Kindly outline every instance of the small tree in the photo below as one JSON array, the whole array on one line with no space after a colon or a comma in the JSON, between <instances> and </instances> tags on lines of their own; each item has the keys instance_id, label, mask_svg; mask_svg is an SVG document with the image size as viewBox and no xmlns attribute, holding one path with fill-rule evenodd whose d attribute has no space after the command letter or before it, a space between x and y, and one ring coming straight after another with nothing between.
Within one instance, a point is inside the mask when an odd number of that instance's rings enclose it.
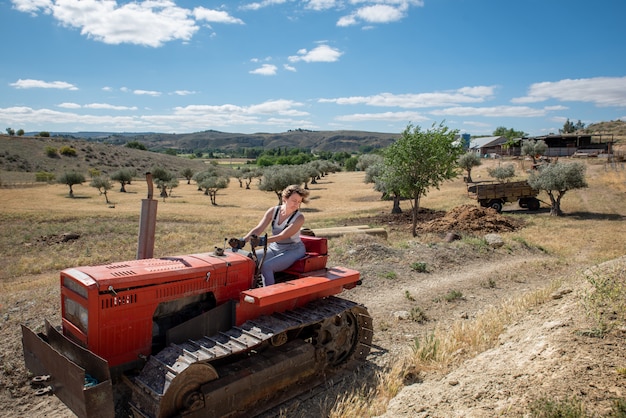
<instances>
[{"instance_id":1,"label":"small tree","mask_svg":"<svg viewBox=\"0 0 626 418\"><path fill-rule=\"evenodd\" d=\"M111 180L119 182L121 186L120 192L124 193L126 192L125 185L130 184L132 180L133 174L132 170L126 169L122 169L115 172L111 175Z\"/></svg>"},{"instance_id":2,"label":"small tree","mask_svg":"<svg viewBox=\"0 0 626 418\"><path fill-rule=\"evenodd\" d=\"M90 186L97 188L100 194L105 196L105 200L108 205L109 203L107 192L112 188L112 183L108 178L101 176L96 176L92 178Z\"/></svg>"},{"instance_id":3,"label":"small tree","mask_svg":"<svg viewBox=\"0 0 626 418\"><path fill-rule=\"evenodd\" d=\"M7 129L6 127L6 131L9 136L14 136L15 134L15 130L12 128L8 127Z\"/></svg>"},{"instance_id":4,"label":"small tree","mask_svg":"<svg viewBox=\"0 0 626 418\"><path fill-rule=\"evenodd\" d=\"M250 189L250 186L253 180L261 178L263 174L263 170L256 168L243 168L242 178L244 179L246 189Z\"/></svg>"},{"instance_id":5,"label":"small tree","mask_svg":"<svg viewBox=\"0 0 626 418\"><path fill-rule=\"evenodd\" d=\"M473 168L481 165L482 163L481 158L475 152L471 152L471 151L464 154L459 158L458 163L459 167L466 170L467 175L465 179L466 182L469 183L473 182L471 175L471 172Z\"/></svg>"},{"instance_id":6,"label":"small tree","mask_svg":"<svg viewBox=\"0 0 626 418\"><path fill-rule=\"evenodd\" d=\"M278 205L282 204L282 198L281 194L283 189L292 184L303 184L308 178L307 174L302 172L298 166L289 166L280 165L265 168L263 176L259 185L259 189L263 191L272 191L276 194L278 201Z\"/></svg>"},{"instance_id":7,"label":"small tree","mask_svg":"<svg viewBox=\"0 0 626 418\"><path fill-rule=\"evenodd\" d=\"M170 183L174 178L172 173L166 169L161 167L154 167L151 171L155 183L160 190L160 197L166 198L168 195L167 188L172 185Z\"/></svg>"},{"instance_id":8,"label":"small tree","mask_svg":"<svg viewBox=\"0 0 626 418\"><path fill-rule=\"evenodd\" d=\"M18 129L17 132L17 136L21 136L25 135L25 131L22 129Z\"/></svg>"},{"instance_id":9,"label":"small tree","mask_svg":"<svg viewBox=\"0 0 626 418\"><path fill-rule=\"evenodd\" d=\"M190 168L186 168L181 172L181 176L185 178L187 180L187 184L190 184L191 180L192 179L194 175L194 171Z\"/></svg>"},{"instance_id":10,"label":"small tree","mask_svg":"<svg viewBox=\"0 0 626 418\"><path fill-rule=\"evenodd\" d=\"M74 196L73 189L73 185L85 183L85 177L81 173L73 172L66 172L58 179L58 183L65 184L69 186L69 197L73 198Z\"/></svg>"},{"instance_id":11,"label":"small tree","mask_svg":"<svg viewBox=\"0 0 626 418\"><path fill-rule=\"evenodd\" d=\"M179 179L174 176L172 176L172 178L166 182L165 187L168 191L167 195L172 196L173 194L173 189L179 186Z\"/></svg>"},{"instance_id":12,"label":"small tree","mask_svg":"<svg viewBox=\"0 0 626 418\"><path fill-rule=\"evenodd\" d=\"M204 171L199 172L195 174L194 175L192 179L195 181L198 187L197 191L201 191L204 189L201 185L204 180L205 179L209 177L215 177L219 175L218 168L219 167L215 166L211 165L212 166L208 166L206 170ZM206 192L205 190L205 194L207 194Z\"/></svg>"},{"instance_id":13,"label":"small tree","mask_svg":"<svg viewBox=\"0 0 626 418\"><path fill-rule=\"evenodd\" d=\"M508 165L493 167L495 168L488 168L487 171L490 176L497 179L499 182L503 182L515 176L515 166L512 164L506 164Z\"/></svg>"},{"instance_id":14,"label":"small tree","mask_svg":"<svg viewBox=\"0 0 626 418\"><path fill-rule=\"evenodd\" d=\"M382 194L381 197L382 200L387 200L391 199L393 202L391 213L394 214L400 214L402 211L400 204L402 197L398 188L393 186L396 184L393 182L387 183L388 178L383 178L384 168L385 170L384 159L381 155L371 154L369 158L365 155L361 156L359 163L365 172L364 183L374 183L374 189Z\"/></svg>"},{"instance_id":15,"label":"small tree","mask_svg":"<svg viewBox=\"0 0 626 418\"><path fill-rule=\"evenodd\" d=\"M584 164L578 162L570 163L564 163L556 162L541 167L530 175L528 181L529 185L535 189L546 191L551 201L551 207L550 216L562 216L560 204L562 198L568 190L583 188L588 187L585 177L585 172L586 168Z\"/></svg>"},{"instance_id":16,"label":"small tree","mask_svg":"<svg viewBox=\"0 0 626 418\"><path fill-rule=\"evenodd\" d=\"M581 130L585 128L585 124L580 121L582 120L580 120L575 124L569 120L569 117L564 124L563 128L558 130L561 133L573 133L579 130Z\"/></svg>"},{"instance_id":17,"label":"small tree","mask_svg":"<svg viewBox=\"0 0 626 418\"><path fill-rule=\"evenodd\" d=\"M547 144L542 140L534 141L536 140L526 140L522 142L521 151L521 155L524 156L528 155L532 158L533 164L533 168L537 167L536 166L536 158L544 154L547 150Z\"/></svg>"},{"instance_id":18,"label":"small tree","mask_svg":"<svg viewBox=\"0 0 626 418\"><path fill-rule=\"evenodd\" d=\"M381 155L377 154L363 154L358 157L358 161L355 168L359 171L366 171L368 167L373 165L382 163L383 159Z\"/></svg>"},{"instance_id":19,"label":"small tree","mask_svg":"<svg viewBox=\"0 0 626 418\"><path fill-rule=\"evenodd\" d=\"M433 124L428 131L422 132L419 126L413 127L410 123L406 128L399 139L384 151L384 168L381 180L387 185L391 185L398 190L402 196L412 201L412 236L416 236L417 217L421 198L427 194L428 190L432 187L438 188L443 181L452 179L457 176L457 160L463 152L462 146L457 139L458 130L451 130L442 123L438 125Z\"/></svg>"},{"instance_id":20,"label":"small tree","mask_svg":"<svg viewBox=\"0 0 626 418\"><path fill-rule=\"evenodd\" d=\"M525 132L521 131L517 131L512 128L507 129L506 127L502 126L500 126L495 129L493 133L493 136L502 136L508 139L520 138L528 135Z\"/></svg>"},{"instance_id":21,"label":"small tree","mask_svg":"<svg viewBox=\"0 0 626 418\"><path fill-rule=\"evenodd\" d=\"M205 190L205 194L210 195L211 204L216 207L216 197L218 190L223 189L227 187L230 179L226 177L220 176L208 176L203 179L200 185Z\"/></svg>"},{"instance_id":22,"label":"small tree","mask_svg":"<svg viewBox=\"0 0 626 418\"><path fill-rule=\"evenodd\" d=\"M312 161L302 165L301 166L303 174L306 174L308 178L305 182L305 189L308 189L308 183L317 184L317 179L319 179L323 174L321 166L321 161Z\"/></svg>"}]
</instances>

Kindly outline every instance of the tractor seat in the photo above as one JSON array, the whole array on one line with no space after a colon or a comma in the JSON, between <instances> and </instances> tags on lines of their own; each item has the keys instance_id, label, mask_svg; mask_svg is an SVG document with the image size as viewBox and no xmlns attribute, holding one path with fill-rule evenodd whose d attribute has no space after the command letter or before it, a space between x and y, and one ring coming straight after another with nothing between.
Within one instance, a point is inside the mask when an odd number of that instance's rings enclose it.
<instances>
[{"instance_id":1,"label":"tractor seat","mask_svg":"<svg viewBox=\"0 0 626 418\"><path fill-rule=\"evenodd\" d=\"M327 242L327 238L301 235L301 239L305 246L306 252L305 256L298 260L287 269L284 271L287 273L298 275L316 270L325 269L328 257Z\"/></svg>"}]
</instances>

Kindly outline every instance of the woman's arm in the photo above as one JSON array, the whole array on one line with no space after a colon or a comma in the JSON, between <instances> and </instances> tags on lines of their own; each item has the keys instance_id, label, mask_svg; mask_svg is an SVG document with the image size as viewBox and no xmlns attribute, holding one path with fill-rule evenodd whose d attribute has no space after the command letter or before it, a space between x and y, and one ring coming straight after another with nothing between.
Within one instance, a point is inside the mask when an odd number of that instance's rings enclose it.
<instances>
[{"instance_id":1,"label":"woman's arm","mask_svg":"<svg viewBox=\"0 0 626 418\"><path fill-rule=\"evenodd\" d=\"M265 213L263 217L258 224L243 237L243 240L247 242L252 235L259 235L266 229L270 222L272 218L275 207L273 207L268 209Z\"/></svg>"}]
</instances>

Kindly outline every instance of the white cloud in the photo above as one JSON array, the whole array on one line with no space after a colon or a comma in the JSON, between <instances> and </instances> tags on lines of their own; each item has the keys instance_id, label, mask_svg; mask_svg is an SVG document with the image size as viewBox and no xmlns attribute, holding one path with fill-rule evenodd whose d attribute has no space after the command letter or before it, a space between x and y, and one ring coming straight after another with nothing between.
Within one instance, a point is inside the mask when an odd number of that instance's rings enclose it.
<instances>
[{"instance_id":1,"label":"white cloud","mask_svg":"<svg viewBox=\"0 0 626 418\"><path fill-rule=\"evenodd\" d=\"M161 95L161 92L156 91L142 90L141 90L138 89L133 91L133 94L138 95L146 95L154 97L157 97Z\"/></svg>"},{"instance_id":2,"label":"white cloud","mask_svg":"<svg viewBox=\"0 0 626 418\"><path fill-rule=\"evenodd\" d=\"M193 10L194 17L199 20L204 20L208 22L215 23L238 24L245 24L241 19L230 16L226 11L207 9L203 7L198 7Z\"/></svg>"},{"instance_id":3,"label":"white cloud","mask_svg":"<svg viewBox=\"0 0 626 418\"><path fill-rule=\"evenodd\" d=\"M173 92L174 95L183 96L193 95L197 93L196 91L182 90L177 90Z\"/></svg>"},{"instance_id":4,"label":"white cloud","mask_svg":"<svg viewBox=\"0 0 626 418\"><path fill-rule=\"evenodd\" d=\"M52 0L12 0L15 9L19 11L29 13L33 15L42 10L46 11L50 9L52 5Z\"/></svg>"},{"instance_id":5,"label":"white cloud","mask_svg":"<svg viewBox=\"0 0 626 418\"><path fill-rule=\"evenodd\" d=\"M78 90L78 88L72 84L65 82L61 81L45 82L47 81L28 79L20 79L14 83L10 83L10 86L20 89L42 88L47 89L55 89Z\"/></svg>"},{"instance_id":6,"label":"white cloud","mask_svg":"<svg viewBox=\"0 0 626 418\"><path fill-rule=\"evenodd\" d=\"M339 1L333 0L309 0L306 5L306 8L318 11L330 9L337 7L340 3Z\"/></svg>"},{"instance_id":7,"label":"white cloud","mask_svg":"<svg viewBox=\"0 0 626 418\"><path fill-rule=\"evenodd\" d=\"M344 16L339 19L337 23L337 26L344 27L355 25L358 23L358 22L355 15L347 15L349 16Z\"/></svg>"},{"instance_id":8,"label":"white cloud","mask_svg":"<svg viewBox=\"0 0 626 418\"><path fill-rule=\"evenodd\" d=\"M432 115L441 116L472 116L495 117L538 117L545 116L548 112L544 109L539 109L523 106L494 106L492 107L455 107L444 109L434 110L430 112Z\"/></svg>"},{"instance_id":9,"label":"white cloud","mask_svg":"<svg viewBox=\"0 0 626 418\"><path fill-rule=\"evenodd\" d=\"M295 72L297 71L296 68L287 64L285 64L284 63L283 68L288 71Z\"/></svg>"},{"instance_id":10,"label":"white cloud","mask_svg":"<svg viewBox=\"0 0 626 418\"><path fill-rule=\"evenodd\" d=\"M417 6L422 7L424 4L422 0L389 0L365 1L353 0L351 4L372 3L362 6L342 17L338 21L336 25L342 27L355 25L363 22L371 24L389 23L398 21L406 17L410 6Z\"/></svg>"},{"instance_id":11,"label":"white cloud","mask_svg":"<svg viewBox=\"0 0 626 418\"><path fill-rule=\"evenodd\" d=\"M358 96L330 99L320 99L319 102L326 103L334 103L342 105L354 105L363 104L373 106L412 108L417 108L451 106L462 103L481 103L493 97L496 87L494 86L478 86L474 87L466 87L451 91L427 93L407 94L402 94L382 93L370 96Z\"/></svg>"},{"instance_id":12,"label":"white cloud","mask_svg":"<svg viewBox=\"0 0 626 418\"><path fill-rule=\"evenodd\" d=\"M360 113L348 115L337 116L334 120L355 122L368 121L404 121L402 122L410 121L414 122L430 120L430 119L417 112L383 112L379 113Z\"/></svg>"},{"instance_id":13,"label":"white cloud","mask_svg":"<svg viewBox=\"0 0 626 418\"><path fill-rule=\"evenodd\" d=\"M288 129L294 127L316 128L311 122L305 119L310 114L300 109L304 104L293 100L279 99L246 106L228 104L218 105L192 105L174 108L171 113L138 114L113 116L109 115L83 114L79 111L62 111L47 109L35 109L28 107L18 107L0 108L0 123L4 123L8 126L17 125L24 125L42 127L37 129L56 130L73 130L78 131L91 129L121 131L194 132L206 129L209 126L226 129L233 127L239 129L244 126L258 126L263 125ZM112 108L122 111L122 106L95 104L84 106L72 103L65 103L61 106L70 109L93 109ZM137 110L133 106L125 110Z\"/></svg>"},{"instance_id":14,"label":"white cloud","mask_svg":"<svg viewBox=\"0 0 626 418\"><path fill-rule=\"evenodd\" d=\"M80 109L81 107L82 106L76 103L65 102L58 105L58 107L66 109Z\"/></svg>"},{"instance_id":15,"label":"white cloud","mask_svg":"<svg viewBox=\"0 0 626 418\"><path fill-rule=\"evenodd\" d=\"M250 74L252 74L268 76L276 75L277 71L277 66L270 64L263 64L262 66L254 70L249 71Z\"/></svg>"},{"instance_id":16,"label":"white cloud","mask_svg":"<svg viewBox=\"0 0 626 418\"><path fill-rule=\"evenodd\" d=\"M107 44L120 44L127 43L154 47L158 47L167 41L178 40L188 41L199 28L196 23L191 17L192 11L177 6L173 1L163 0L132 2L121 5L114 1L82 0L47 1L39 0L12 0L14 7L18 10L33 14L37 12L51 15L64 26L78 28L82 34L88 37Z\"/></svg>"},{"instance_id":17,"label":"white cloud","mask_svg":"<svg viewBox=\"0 0 626 418\"><path fill-rule=\"evenodd\" d=\"M305 49L300 49L295 56L289 56L289 61L292 62L304 61L305 62L334 62L338 61L343 52L340 51L327 45L320 45L309 51Z\"/></svg>"},{"instance_id":18,"label":"white cloud","mask_svg":"<svg viewBox=\"0 0 626 418\"><path fill-rule=\"evenodd\" d=\"M294 116L304 116L309 114L295 109L293 108L302 106L302 104L291 100L282 99L280 100L275 100L267 101L257 105L253 105L247 108L247 113L258 114L274 114Z\"/></svg>"},{"instance_id":19,"label":"white cloud","mask_svg":"<svg viewBox=\"0 0 626 418\"><path fill-rule=\"evenodd\" d=\"M491 125L487 123L472 121L465 121L464 120L463 125L467 125L474 128L479 128L479 129L483 128L487 128L491 127Z\"/></svg>"},{"instance_id":20,"label":"white cloud","mask_svg":"<svg viewBox=\"0 0 626 418\"><path fill-rule=\"evenodd\" d=\"M0 108L0 119L9 119L14 124L18 125L57 126L61 125L68 126L79 126L78 131L89 126L94 126L99 128L103 126L115 126L116 130L140 129L146 125L132 116L115 116L105 115L101 116L87 115L82 115L77 113L57 111L49 109L33 109L29 107Z\"/></svg>"},{"instance_id":21,"label":"white cloud","mask_svg":"<svg viewBox=\"0 0 626 418\"><path fill-rule=\"evenodd\" d=\"M82 34L86 36L108 44L119 44L126 43L157 47L168 41L177 40L188 41L199 28L194 20L190 18L191 12L187 9L176 6L174 2L167 0L146 1L139 3L131 2L120 6L115 2L110 1L82 0L65 0L54 4L52 10L53 16L67 26L80 28Z\"/></svg>"},{"instance_id":22,"label":"white cloud","mask_svg":"<svg viewBox=\"0 0 626 418\"><path fill-rule=\"evenodd\" d=\"M83 106L84 108L93 109L98 109L113 110L120 111L137 110L137 107L133 106L132 107L124 106L118 106L109 104L101 103L91 103L93 104L88 104Z\"/></svg>"},{"instance_id":23,"label":"white cloud","mask_svg":"<svg viewBox=\"0 0 626 418\"><path fill-rule=\"evenodd\" d=\"M376 5L364 7L356 11L356 16L362 20L369 23L386 23L401 20L405 15L404 11L398 8L387 5L380 4Z\"/></svg>"},{"instance_id":24,"label":"white cloud","mask_svg":"<svg viewBox=\"0 0 626 418\"><path fill-rule=\"evenodd\" d=\"M591 102L600 107L616 106L621 107L626 106L626 76L624 77L599 77L583 79L566 79L555 82L546 82L536 83L531 85L527 96L512 99L512 103L533 103L545 101L552 99L563 101Z\"/></svg>"},{"instance_id":25,"label":"white cloud","mask_svg":"<svg viewBox=\"0 0 626 418\"><path fill-rule=\"evenodd\" d=\"M250 3L246 5L240 7L240 9L245 10L256 10L270 6L276 5L283 4L287 2L287 0L265 0L263 1Z\"/></svg>"}]
</instances>

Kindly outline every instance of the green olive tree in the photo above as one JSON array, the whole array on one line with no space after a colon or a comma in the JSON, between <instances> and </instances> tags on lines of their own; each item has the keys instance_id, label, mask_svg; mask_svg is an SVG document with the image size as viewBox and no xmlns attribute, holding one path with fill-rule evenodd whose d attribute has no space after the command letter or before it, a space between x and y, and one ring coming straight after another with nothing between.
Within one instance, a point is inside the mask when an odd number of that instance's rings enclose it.
<instances>
[{"instance_id":1,"label":"green olive tree","mask_svg":"<svg viewBox=\"0 0 626 418\"><path fill-rule=\"evenodd\" d=\"M125 193L126 191L125 186L131 183L134 173L131 169L121 169L111 174L111 180L119 182L121 186L120 188L120 192Z\"/></svg>"},{"instance_id":2,"label":"green olive tree","mask_svg":"<svg viewBox=\"0 0 626 418\"><path fill-rule=\"evenodd\" d=\"M209 195L213 206L216 206L216 197L218 190L226 188L228 185L230 180L228 177L215 175L211 175L203 178L199 184L201 188L205 189L205 194Z\"/></svg>"},{"instance_id":3,"label":"green olive tree","mask_svg":"<svg viewBox=\"0 0 626 418\"><path fill-rule=\"evenodd\" d=\"M279 205L282 204L282 198L281 194L283 189L292 184L302 184L308 180L308 175L299 166L283 165L278 165L274 166L264 168L263 176L259 185L259 189L263 191L273 191L277 196Z\"/></svg>"},{"instance_id":4,"label":"green olive tree","mask_svg":"<svg viewBox=\"0 0 626 418\"><path fill-rule=\"evenodd\" d=\"M497 179L498 181L503 182L515 176L515 166L512 164L505 165L500 165L496 167L487 169L488 174L492 177Z\"/></svg>"},{"instance_id":5,"label":"green olive tree","mask_svg":"<svg viewBox=\"0 0 626 418\"><path fill-rule=\"evenodd\" d=\"M467 174L466 179L465 179L467 183L472 183L473 181L471 176L471 172L473 168L481 165L482 163L480 156L476 153L470 151L460 156L458 162L459 167L465 170Z\"/></svg>"},{"instance_id":6,"label":"green olive tree","mask_svg":"<svg viewBox=\"0 0 626 418\"><path fill-rule=\"evenodd\" d=\"M73 171L71 172L67 172L60 176L57 181L61 184L65 184L69 186L69 197L73 198L74 196L73 190L73 186L77 184L81 184L85 182L85 178L83 174Z\"/></svg>"},{"instance_id":7,"label":"green olive tree","mask_svg":"<svg viewBox=\"0 0 626 418\"><path fill-rule=\"evenodd\" d=\"M528 179L528 184L535 189L546 191L550 199L551 205L550 216L561 216L562 214L560 203L562 198L568 190L570 190L588 187L585 177L586 166L580 162L568 163L555 162L538 168L538 170L531 173Z\"/></svg>"},{"instance_id":8,"label":"green olive tree","mask_svg":"<svg viewBox=\"0 0 626 418\"><path fill-rule=\"evenodd\" d=\"M428 131L422 131L419 126L408 125L397 141L384 150L384 167L381 179L386 185L391 185L400 192L401 196L411 200L412 204L412 235L416 236L417 217L421 198L426 195L429 189L433 187L438 188L443 181L455 178L458 174L458 167L457 160L463 152L462 144L457 139L458 130L451 130L442 123L438 125L434 124Z\"/></svg>"},{"instance_id":9,"label":"green olive tree","mask_svg":"<svg viewBox=\"0 0 626 418\"><path fill-rule=\"evenodd\" d=\"M107 192L113 187L111 182L108 177L98 176L94 176L91 181L90 186L97 188L101 195L104 194L106 203L109 204Z\"/></svg>"},{"instance_id":10,"label":"green olive tree","mask_svg":"<svg viewBox=\"0 0 626 418\"><path fill-rule=\"evenodd\" d=\"M542 140L526 140L522 142L521 149L521 155L524 156L529 155L532 159L534 168L536 165L536 158L542 155L546 152L548 148L546 143Z\"/></svg>"}]
</instances>

